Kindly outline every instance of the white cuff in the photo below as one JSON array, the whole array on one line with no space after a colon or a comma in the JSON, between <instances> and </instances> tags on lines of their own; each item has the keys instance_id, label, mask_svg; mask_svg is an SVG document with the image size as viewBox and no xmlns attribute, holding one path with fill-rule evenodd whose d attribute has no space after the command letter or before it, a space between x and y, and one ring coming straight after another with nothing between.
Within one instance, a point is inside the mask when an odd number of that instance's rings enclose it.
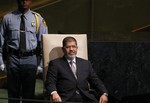
<instances>
[{"instance_id":1,"label":"white cuff","mask_svg":"<svg viewBox=\"0 0 150 103\"><path fill-rule=\"evenodd\" d=\"M52 93L51 91L51 95L54 95L52 94L57 93L57 91L53 91Z\"/></svg>"},{"instance_id":2,"label":"white cuff","mask_svg":"<svg viewBox=\"0 0 150 103\"><path fill-rule=\"evenodd\" d=\"M108 94L107 93L103 93L103 95L108 96Z\"/></svg>"}]
</instances>

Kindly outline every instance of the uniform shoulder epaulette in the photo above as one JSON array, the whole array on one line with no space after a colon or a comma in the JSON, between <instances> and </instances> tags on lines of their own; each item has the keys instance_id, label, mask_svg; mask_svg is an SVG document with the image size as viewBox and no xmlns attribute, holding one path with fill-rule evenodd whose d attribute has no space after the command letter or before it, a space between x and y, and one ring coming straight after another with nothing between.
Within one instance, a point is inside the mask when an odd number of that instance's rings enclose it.
<instances>
[{"instance_id":1,"label":"uniform shoulder epaulette","mask_svg":"<svg viewBox=\"0 0 150 103\"><path fill-rule=\"evenodd\" d=\"M41 16L39 13L32 11L33 14L39 16Z\"/></svg>"},{"instance_id":2,"label":"uniform shoulder epaulette","mask_svg":"<svg viewBox=\"0 0 150 103\"><path fill-rule=\"evenodd\" d=\"M39 16L42 16L38 13L34 12L31 12L34 14L36 22L36 35L38 32L40 24L39 20Z\"/></svg>"},{"instance_id":3,"label":"uniform shoulder epaulette","mask_svg":"<svg viewBox=\"0 0 150 103\"><path fill-rule=\"evenodd\" d=\"M36 12L31 12L34 14L36 21L36 35L38 33L39 27L40 26L39 17L41 17L41 15L40 14ZM45 27L47 27L47 25L44 19L42 17L42 22Z\"/></svg>"},{"instance_id":4,"label":"uniform shoulder epaulette","mask_svg":"<svg viewBox=\"0 0 150 103\"><path fill-rule=\"evenodd\" d=\"M39 13L35 12L34 11L35 15L37 15L42 17L42 22L45 27L47 27L46 21L44 19Z\"/></svg>"}]
</instances>

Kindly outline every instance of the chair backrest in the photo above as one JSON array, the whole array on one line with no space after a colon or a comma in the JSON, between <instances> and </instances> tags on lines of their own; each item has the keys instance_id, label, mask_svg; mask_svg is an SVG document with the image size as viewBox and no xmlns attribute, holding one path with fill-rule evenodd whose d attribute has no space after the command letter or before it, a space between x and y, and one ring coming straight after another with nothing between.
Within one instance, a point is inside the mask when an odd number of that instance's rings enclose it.
<instances>
[{"instance_id":1,"label":"chair backrest","mask_svg":"<svg viewBox=\"0 0 150 103\"><path fill-rule=\"evenodd\" d=\"M78 49L77 56L85 59L88 59L87 44L87 35L85 34L44 34L43 36L42 34L42 39L43 55L43 61L44 71L43 69L44 77L43 77L45 82L46 78L46 77L48 66L49 61L50 61L59 57L63 56L63 53L61 48L62 46L62 41L65 37L70 36L74 37L77 41L78 45Z\"/></svg>"}]
</instances>

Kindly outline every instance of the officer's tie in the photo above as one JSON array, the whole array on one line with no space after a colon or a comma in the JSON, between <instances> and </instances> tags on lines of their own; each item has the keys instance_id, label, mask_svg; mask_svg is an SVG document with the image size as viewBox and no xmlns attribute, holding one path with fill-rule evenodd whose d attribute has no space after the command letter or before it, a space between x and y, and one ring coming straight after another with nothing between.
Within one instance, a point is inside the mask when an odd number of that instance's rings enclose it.
<instances>
[{"instance_id":1,"label":"officer's tie","mask_svg":"<svg viewBox=\"0 0 150 103\"><path fill-rule=\"evenodd\" d=\"M20 29L20 49L22 52L26 51L26 40L25 27L24 15L21 15Z\"/></svg>"},{"instance_id":2,"label":"officer's tie","mask_svg":"<svg viewBox=\"0 0 150 103\"><path fill-rule=\"evenodd\" d=\"M74 61L70 61L70 65L73 73L76 79L77 79L76 70L76 63L75 65Z\"/></svg>"}]
</instances>

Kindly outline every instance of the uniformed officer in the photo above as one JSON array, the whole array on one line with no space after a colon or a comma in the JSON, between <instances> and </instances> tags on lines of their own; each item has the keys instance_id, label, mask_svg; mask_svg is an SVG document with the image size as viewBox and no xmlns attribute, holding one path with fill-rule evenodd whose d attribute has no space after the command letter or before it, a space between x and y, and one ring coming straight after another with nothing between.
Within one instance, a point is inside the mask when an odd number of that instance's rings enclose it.
<instances>
[{"instance_id":1,"label":"uniformed officer","mask_svg":"<svg viewBox=\"0 0 150 103\"><path fill-rule=\"evenodd\" d=\"M36 49L38 45L41 46L41 35L43 34L47 34L48 30L45 22L43 18L37 13L31 10L30 11L30 7L32 0L17 0L18 8L18 9L5 15L0 26L0 69L4 71L5 66L3 60L3 49L4 43L5 43L8 49L8 56L6 62L7 78L9 103L18 103L20 102L20 98L21 96L23 100L32 99L34 98L35 86L36 76L37 66L37 62ZM22 103L31 103L28 101L22 101Z\"/></svg>"}]
</instances>

